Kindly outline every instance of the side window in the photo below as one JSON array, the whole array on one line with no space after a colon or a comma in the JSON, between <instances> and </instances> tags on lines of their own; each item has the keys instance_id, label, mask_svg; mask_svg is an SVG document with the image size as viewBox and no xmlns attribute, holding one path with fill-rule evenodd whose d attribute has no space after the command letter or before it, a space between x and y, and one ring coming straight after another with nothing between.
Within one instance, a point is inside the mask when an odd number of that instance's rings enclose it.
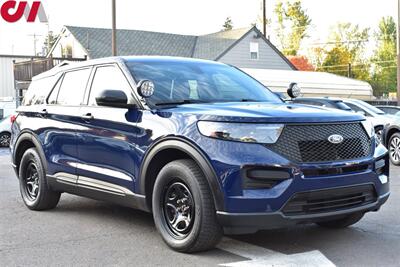
<instances>
[{"instance_id":1,"label":"side window","mask_svg":"<svg viewBox=\"0 0 400 267\"><path fill-rule=\"evenodd\" d=\"M60 87L63 80L63 77L61 77L58 81L47 100L47 103L50 104L57 104L57 99Z\"/></svg>"},{"instance_id":2,"label":"side window","mask_svg":"<svg viewBox=\"0 0 400 267\"><path fill-rule=\"evenodd\" d=\"M40 105L45 104L47 96L59 76L50 76L52 77L48 77L37 80L32 81L29 87L27 92L24 97L22 103L22 105L27 106L36 105Z\"/></svg>"},{"instance_id":3,"label":"side window","mask_svg":"<svg viewBox=\"0 0 400 267\"><path fill-rule=\"evenodd\" d=\"M63 80L60 87L56 103L60 105L66 105L77 106L82 104L86 88L90 74L91 70L92 69L89 68L67 72L64 76Z\"/></svg>"},{"instance_id":4,"label":"side window","mask_svg":"<svg viewBox=\"0 0 400 267\"><path fill-rule=\"evenodd\" d=\"M90 92L88 106L96 106L96 98L102 91L107 90L122 90L126 93L130 92L130 86L128 82L123 74L119 68L115 66L103 66L96 69L95 75L92 83Z\"/></svg>"},{"instance_id":5,"label":"side window","mask_svg":"<svg viewBox=\"0 0 400 267\"><path fill-rule=\"evenodd\" d=\"M350 103L346 103L346 105L347 105L355 112L360 112L365 113L366 116L370 116L370 114L364 110L359 107L355 105Z\"/></svg>"}]
</instances>

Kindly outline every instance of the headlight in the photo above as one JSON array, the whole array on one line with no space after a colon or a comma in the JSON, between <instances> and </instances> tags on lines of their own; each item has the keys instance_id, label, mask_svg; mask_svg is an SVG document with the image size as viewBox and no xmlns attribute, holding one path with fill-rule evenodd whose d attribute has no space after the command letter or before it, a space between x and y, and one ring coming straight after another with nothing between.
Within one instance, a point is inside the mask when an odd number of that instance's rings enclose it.
<instances>
[{"instance_id":1,"label":"headlight","mask_svg":"<svg viewBox=\"0 0 400 267\"><path fill-rule=\"evenodd\" d=\"M362 124L369 137L372 138L375 134L375 130L373 125L371 121L367 120L363 120L365 121L362 121Z\"/></svg>"},{"instance_id":2,"label":"headlight","mask_svg":"<svg viewBox=\"0 0 400 267\"><path fill-rule=\"evenodd\" d=\"M246 142L257 143L264 143L268 144L275 143L278 139L283 129L284 125L280 124L265 124L243 123L231 123L219 122L199 121L198 124L198 128L201 134L208 137L216 138L225 140Z\"/></svg>"}]
</instances>

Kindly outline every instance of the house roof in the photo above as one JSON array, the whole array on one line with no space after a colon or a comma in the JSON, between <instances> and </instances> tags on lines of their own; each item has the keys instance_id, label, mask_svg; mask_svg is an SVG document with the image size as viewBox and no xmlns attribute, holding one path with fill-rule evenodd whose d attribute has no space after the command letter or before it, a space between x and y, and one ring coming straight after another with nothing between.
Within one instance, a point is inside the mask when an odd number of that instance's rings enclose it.
<instances>
[{"instance_id":1,"label":"house roof","mask_svg":"<svg viewBox=\"0 0 400 267\"><path fill-rule=\"evenodd\" d=\"M134 30L127 30L121 29L117 30L117 43L119 55L150 55L167 56L190 57L212 60L217 60L233 47L234 45L242 39L252 30L260 33L256 27L248 27L198 36ZM111 29L70 26L64 26L76 39L86 51L90 58L98 58L111 56ZM264 38L267 44L273 48L282 59L286 61L291 68L296 69L278 49L274 45ZM57 42L52 48L56 46Z\"/></svg>"}]
</instances>

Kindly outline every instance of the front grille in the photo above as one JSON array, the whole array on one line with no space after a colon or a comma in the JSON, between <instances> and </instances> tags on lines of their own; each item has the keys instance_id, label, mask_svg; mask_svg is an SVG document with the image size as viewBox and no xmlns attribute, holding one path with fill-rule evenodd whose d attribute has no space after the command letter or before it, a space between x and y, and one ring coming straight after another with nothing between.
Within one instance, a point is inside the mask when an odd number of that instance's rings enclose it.
<instances>
[{"instance_id":1,"label":"front grille","mask_svg":"<svg viewBox=\"0 0 400 267\"><path fill-rule=\"evenodd\" d=\"M302 169L302 171L305 177L318 177L323 176L340 175L344 174L362 172L367 171L370 167L370 165L366 164L362 165L351 166L343 167L333 168L315 169L317 168L311 169Z\"/></svg>"},{"instance_id":2,"label":"front grille","mask_svg":"<svg viewBox=\"0 0 400 267\"><path fill-rule=\"evenodd\" d=\"M299 193L295 194L283 208L283 213L286 215L304 215L337 211L359 207L373 203L377 201L377 197L373 185L363 185L361 186L349 187L316 191Z\"/></svg>"},{"instance_id":3,"label":"front grille","mask_svg":"<svg viewBox=\"0 0 400 267\"><path fill-rule=\"evenodd\" d=\"M371 141L364 129L361 123L346 123L344 124L327 124L305 125L286 125L283 130L281 136L275 144L268 145L272 150L295 162L302 163L309 163L335 161L364 158L371 154ZM344 139L342 143L338 144L334 144L328 141L328 137L332 135L341 135Z\"/></svg>"}]
</instances>

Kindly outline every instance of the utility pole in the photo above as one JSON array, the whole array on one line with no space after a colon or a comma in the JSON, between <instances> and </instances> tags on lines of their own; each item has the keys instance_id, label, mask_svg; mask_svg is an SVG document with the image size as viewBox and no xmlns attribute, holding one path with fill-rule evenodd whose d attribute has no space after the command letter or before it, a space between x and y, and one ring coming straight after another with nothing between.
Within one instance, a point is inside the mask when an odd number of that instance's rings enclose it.
<instances>
[{"instance_id":1,"label":"utility pole","mask_svg":"<svg viewBox=\"0 0 400 267\"><path fill-rule=\"evenodd\" d=\"M38 40L37 37L43 36L42 35L38 35L35 33L31 35L27 35L30 36L34 37L33 38L33 42L34 54L35 57L37 54L37 48L36 44Z\"/></svg>"},{"instance_id":2,"label":"utility pole","mask_svg":"<svg viewBox=\"0 0 400 267\"><path fill-rule=\"evenodd\" d=\"M116 0L112 0L112 54L113 56L117 56L117 49L116 32Z\"/></svg>"},{"instance_id":3,"label":"utility pole","mask_svg":"<svg viewBox=\"0 0 400 267\"><path fill-rule=\"evenodd\" d=\"M400 105L400 0L398 0L398 15L397 34L397 103L399 107Z\"/></svg>"},{"instance_id":4,"label":"utility pole","mask_svg":"<svg viewBox=\"0 0 400 267\"><path fill-rule=\"evenodd\" d=\"M264 37L267 37L266 28L267 21L266 18L266 0L263 0L263 31ZM400 0L399 1L400 3Z\"/></svg>"},{"instance_id":5,"label":"utility pole","mask_svg":"<svg viewBox=\"0 0 400 267\"><path fill-rule=\"evenodd\" d=\"M348 63L348 78L351 78L352 76L352 64L350 63Z\"/></svg>"}]
</instances>

